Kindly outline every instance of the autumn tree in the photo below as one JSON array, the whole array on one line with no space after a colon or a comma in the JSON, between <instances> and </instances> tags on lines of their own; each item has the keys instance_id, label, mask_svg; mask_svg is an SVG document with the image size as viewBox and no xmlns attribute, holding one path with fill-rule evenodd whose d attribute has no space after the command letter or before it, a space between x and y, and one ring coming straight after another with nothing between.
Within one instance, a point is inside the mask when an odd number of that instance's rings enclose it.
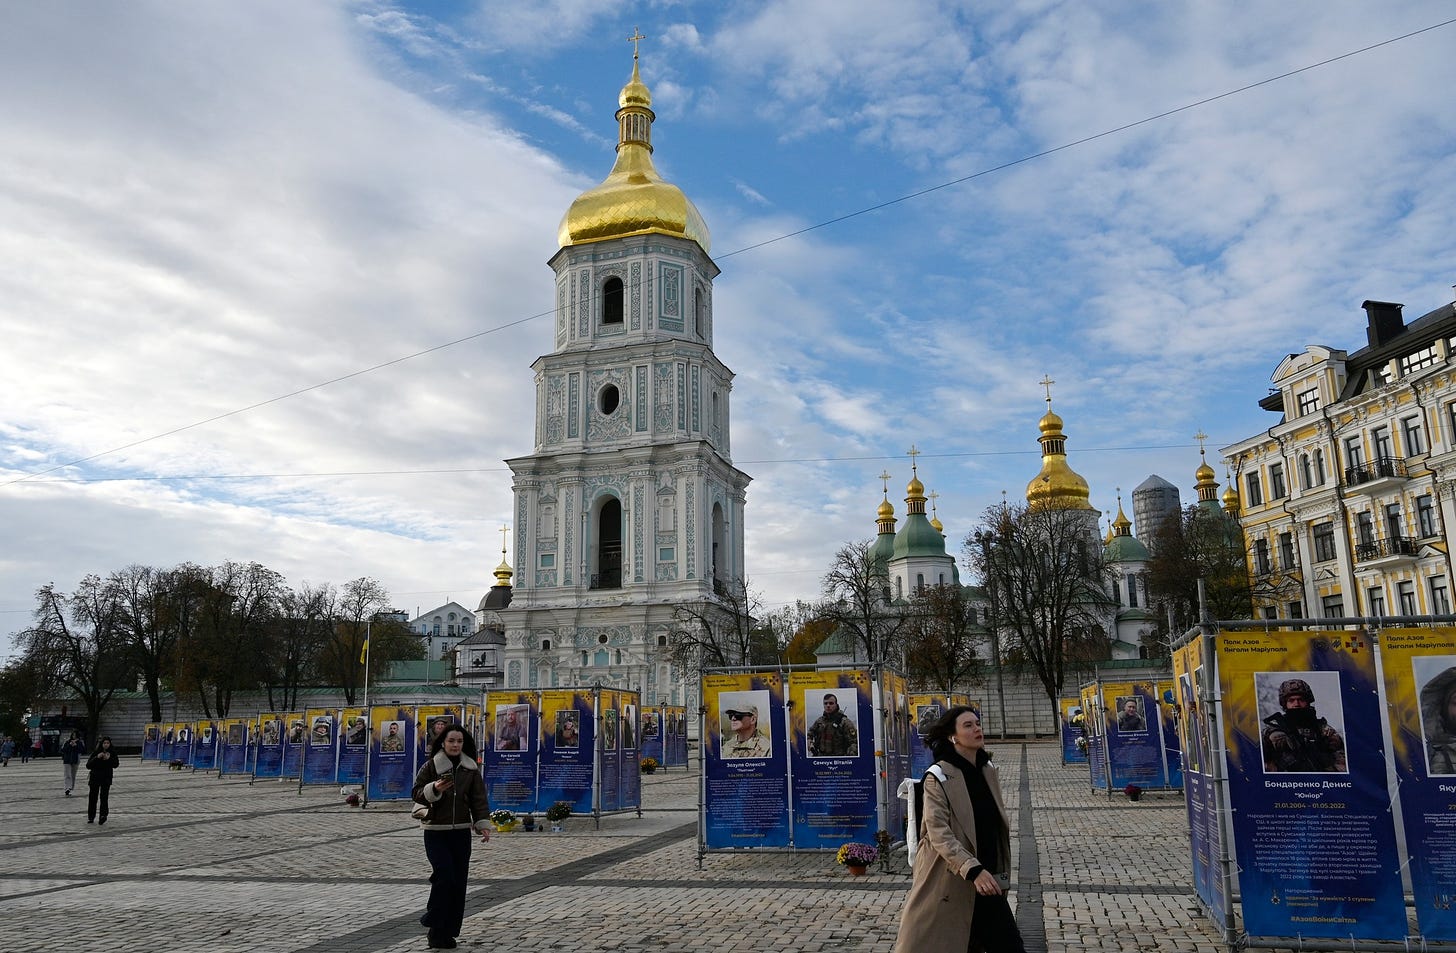
<instances>
[{"instance_id":1,"label":"autumn tree","mask_svg":"<svg viewBox=\"0 0 1456 953\"><path fill-rule=\"evenodd\" d=\"M997 627L1005 651L1018 655L1035 672L1053 709L1066 686L1069 671L1088 670L1110 650L1109 625L1116 607L1109 594L1111 579L1097 532L1095 511L1002 503L986 510L980 527L965 538L965 554L990 595L991 615L989 624Z\"/></svg>"},{"instance_id":2,"label":"autumn tree","mask_svg":"<svg viewBox=\"0 0 1456 953\"><path fill-rule=\"evenodd\" d=\"M838 551L822 583L822 598L813 611L816 617L833 623L833 631L845 633L854 647L856 658L871 664L900 663L908 617L904 606L891 603L889 585L884 569L872 555L870 541L848 543Z\"/></svg>"},{"instance_id":3,"label":"autumn tree","mask_svg":"<svg viewBox=\"0 0 1456 953\"><path fill-rule=\"evenodd\" d=\"M680 605L674 611L674 625L669 648L672 664L679 672L696 672L702 668L778 664L781 645L778 629L764 612L760 594L751 590L747 581L734 579L724 584L701 602Z\"/></svg>"},{"instance_id":4,"label":"autumn tree","mask_svg":"<svg viewBox=\"0 0 1456 953\"><path fill-rule=\"evenodd\" d=\"M981 672L983 663L976 648L987 632L981 621L981 610L966 587L956 584L925 586L912 595L909 608L905 658L906 674L912 685L921 690L950 693L960 690Z\"/></svg>"},{"instance_id":5,"label":"autumn tree","mask_svg":"<svg viewBox=\"0 0 1456 953\"><path fill-rule=\"evenodd\" d=\"M1221 511L1213 511L1195 505L1185 508L1179 519L1162 520L1150 548L1151 554L1147 564L1149 594L1160 609L1160 623L1172 626L1169 637L1180 634L1199 622L1198 582L1203 579L1208 611L1213 619L1246 619L1252 617L1252 599L1243 535L1236 521Z\"/></svg>"}]
</instances>

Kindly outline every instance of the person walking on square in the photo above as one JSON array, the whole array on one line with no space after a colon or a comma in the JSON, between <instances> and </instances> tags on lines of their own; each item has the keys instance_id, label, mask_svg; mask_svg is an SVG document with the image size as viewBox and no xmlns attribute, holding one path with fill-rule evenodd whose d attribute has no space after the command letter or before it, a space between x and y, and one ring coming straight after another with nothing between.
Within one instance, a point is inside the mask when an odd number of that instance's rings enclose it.
<instances>
[{"instance_id":1,"label":"person walking on square","mask_svg":"<svg viewBox=\"0 0 1456 953\"><path fill-rule=\"evenodd\" d=\"M1010 869L1010 827L1001 792L998 773L986 750L979 715L968 706L952 706L922 739L935 755L945 783L929 772L923 782L923 803L912 883L904 904L894 953L957 953L964 950L983 950L992 953L1025 953L1025 948L1002 884Z\"/></svg>"},{"instance_id":2,"label":"person walking on square","mask_svg":"<svg viewBox=\"0 0 1456 953\"><path fill-rule=\"evenodd\" d=\"M109 794L118 760L113 748L110 736L103 736L95 753L88 759L86 766L89 772L88 823L96 822L105 825L109 812Z\"/></svg>"},{"instance_id":3,"label":"person walking on square","mask_svg":"<svg viewBox=\"0 0 1456 953\"><path fill-rule=\"evenodd\" d=\"M32 740L27 728L23 729L22 733L16 744L16 748L22 764L27 763L31 755L32 747Z\"/></svg>"},{"instance_id":4,"label":"person walking on square","mask_svg":"<svg viewBox=\"0 0 1456 953\"><path fill-rule=\"evenodd\" d=\"M430 891L426 911L419 921L426 929L429 948L454 948L462 925L472 845L472 829L484 842L489 840L489 804L475 742L463 726L453 723L431 741L428 758L418 772L412 790L412 800L426 810L421 822L426 854L432 869Z\"/></svg>"},{"instance_id":5,"label":"person walking on square","mask_svg":"<svg viewBox=\"0 0 1456 953\"><path fill-rule=\"evenodd\" d=\"M0 766L8 767L9 760L14 755L15 744L13 739L10 736L6 735L0 738Z\"/></svg>"},{"instance_id":6,"label":"person walking on square","mask_svg":"<svg viewBox=\"0 0 1456 953\"><path fill-rule=\"evenodd\" d=\"M77 731L72 731L66 742L62 745L61 752L63 768L63 785L64 795L70 797L73 790L81 755L85 753L84 745Z\"/></svg>"}]
</instances>

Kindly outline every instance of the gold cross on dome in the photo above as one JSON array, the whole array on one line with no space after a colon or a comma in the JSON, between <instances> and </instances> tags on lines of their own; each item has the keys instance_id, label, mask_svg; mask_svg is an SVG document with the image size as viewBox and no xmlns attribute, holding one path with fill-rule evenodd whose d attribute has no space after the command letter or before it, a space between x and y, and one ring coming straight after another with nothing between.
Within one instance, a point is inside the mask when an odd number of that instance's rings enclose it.
<instances>
[{"instance_id":1,"label":"gold cross on dome","mask_svg":"<svg viewBox=\"0 0 1456 953\"><path fill-rule=\"evenodd\" d=\"M634 46L634 59L638 59L640 41L647 38L646 36L641 34L639 29L634 26L634 34L626 39L629 42L633 42Z\"/></svg>"},{"instance_id":2,"label":"gold cross on dome","mask_svg":"<svg viewBox=\"0 0 1456 953\"><path fill-rule=\"evenodd\" d=\"M883 492L887 499L888 489L888 480L891 479L891 475L886 469L878 476L882 480Z\"/></svg>"},{"instance_id":3,"label":"gold cross on dome","mask_svg":"<svg viewBox=\"0 0 1456 953\"><path fill-rule=\"evenodd\" d=\"M923 452L918 450L916 446L913 443L907 452L907 455L912 459L912 476L917 472L917 462L916 458Z\"/></svg>"},{"instance_id":4,"label":"gold cross on dome","mask_svg":"<svg viewBox=\"0 0 1456 953\"><path fill-rule=\"evenodd\" d=\"M507 537L510 531L510 526L503 524L499 531L502 535L502 554L505 555L507 551Z\"/></svg>"},{"instance_id":5,"label":"gold cross on dome","mask_svg":"<svg viewBox=\"0 0 1456 953\"><path fill-rule=\"evenodd\" d=\"M1205 452L1204 442L1208 439L1208 435L1200 429L1200 430L1192 436L1199 442L1200 452L1201 458Z\"/></svg>"},{"instance_id":6,"label":"gold cross on dome","mask_svg":"<svg viewBox=\"0 0 1456 953\"><path fill-rule=\"evenodd\" d=\"M1050 408L1051 401L1050 390L1055 381L1048 376L1050 375L1044 375L1044 378L1040 381L1038 383L1043 386L1046 392L1045 400Z\"/></svg>"}]
</instances>

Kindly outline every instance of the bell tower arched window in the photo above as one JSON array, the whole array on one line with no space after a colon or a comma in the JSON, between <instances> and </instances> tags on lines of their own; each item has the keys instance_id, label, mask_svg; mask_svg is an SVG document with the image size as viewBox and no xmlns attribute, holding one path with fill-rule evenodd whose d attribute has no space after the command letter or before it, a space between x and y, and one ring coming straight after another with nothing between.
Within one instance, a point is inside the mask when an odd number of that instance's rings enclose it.
<instances>
[{"instance_id":1,"label":"bell tower arched window","mask_svg":"<svg viewBox=\"0 0 1456 953\"><path fill-rule=\"evenodd\" d=\"M624 317L624 288L621 279L614 277L609 277L602 286L602 324L607 325L619 325L623 323Z\"/></svg>"}]
</instances>

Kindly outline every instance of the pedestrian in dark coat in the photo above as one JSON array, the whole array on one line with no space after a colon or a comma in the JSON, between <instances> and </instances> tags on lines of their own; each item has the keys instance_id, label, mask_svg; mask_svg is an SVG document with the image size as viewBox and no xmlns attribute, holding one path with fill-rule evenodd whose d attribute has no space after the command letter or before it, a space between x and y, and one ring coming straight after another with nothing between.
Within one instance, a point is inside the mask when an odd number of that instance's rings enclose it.
<instances>
[{"instance_id":1,"label":"pedestrian in dark coat","mask_svg":"<svg viewBox=\"0 0 1456 953\"><path fill-rule=\"evenodd\" d=\"M66 742L62 745L61 752L63 768L63 785L64 795L69 797L74 786L81 755L85 753L85 746L78 732L72 731Z\"/></svg>"},{"instance_id":2,"label":"pedestrian in dark coat","mask_svg":"<svg viewBox=\"0 0 1456 953\"><path fill-rule=\"evenodd\" d=\"M89 772L88 823L96 822L105 825L109 812L109 793L118 759L109 736L103 736L96 752L88 759L86 766Z\"/></svg>"},{"instance_id":3,"label":"pedestrian in dark coat","mask_svg":"<svg viewBox=\"0 0 1456 953\"><path fill-rule=\"evenodd\" d=\"M413 784L412 799L418 806L414 815L421 818L426 854L432 868L430 893L425 914L419 920L427 929L430 948L454 948L462 925L473 833L479 833L483 842L489 840L489 804L474 740L463 726L454 723L435 736L429 747L430 758L421 767Z\"/></svg>"},{"instance_id":4,"label":"pedestrian in dark coat","mask_svg":"<svg viewBox=\"0 0 1456 953\"><path fill-rule=\"evenodd\" d=\"M1010 866L1010 827L1001 794L999 776L986 751L978 713L966 706L954 706L921 738L936 755L946 782L928 773L923 781L923 804L912 884L903 908L894 953L955 953L984 950L988 953L1026 953L1006 895Z\"/></svg>"}]
</instances>

